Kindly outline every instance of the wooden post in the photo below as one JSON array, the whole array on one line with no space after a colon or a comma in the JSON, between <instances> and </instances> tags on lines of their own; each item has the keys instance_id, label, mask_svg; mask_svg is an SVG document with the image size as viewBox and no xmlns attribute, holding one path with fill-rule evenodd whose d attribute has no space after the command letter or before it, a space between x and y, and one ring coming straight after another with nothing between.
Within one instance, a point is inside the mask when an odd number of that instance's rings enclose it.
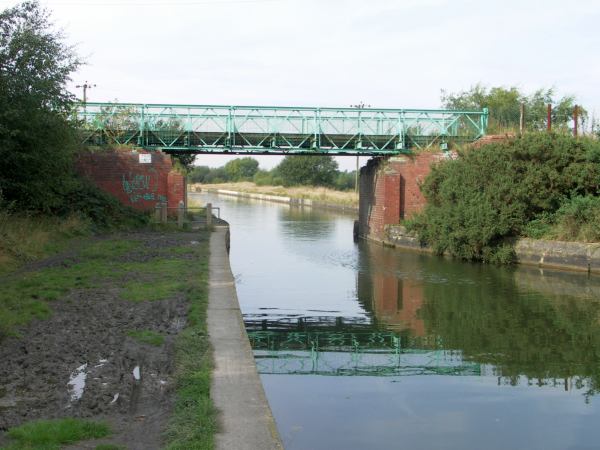
<instances>
[{"instance_id":1,"label":"wooden post","mask_svg":"<svg viewBox=\"0 0 600 450\"><path fill-rule=\"evenodd\" d=\"M177 217L178 226L179 228L183 228L184 221L185 207L184 202L180 201L178 206Z\"/></svg>"},{"instance_id":2,"label":"wooden post","mask_svg":"<svg viewBox=\"0 0 600 450\"><path fill-rule=\"evenodd\" d=\"M552 106L553 105L549 104L547 106L547 131L550 132L551 132L552 124L552 115L551 117L552 111Z\"/></svg>"},{"instance_id":3,"label":"wooden post","mask_svg":"<svg viewBox=\"0 0 600 450\"><path fill-rule=\"evenodd\" d=\"M212 226L212 205L211 203L207 203L206 206L206 226L209 230Z\"/></svg>"},{"instance_id":4,"label":"wooden post","mask_svg":"<svg viewBox=\"0 0 600 450\"><path fill-rule=\"evenodd\" d=\"M576 105L574 106L573 115L574 126L573 131L574 137L577 137L578 135L578 105Z\"/></svg>"},{"instance_id":5,"label":"wooden post","mask_svg":"<svg viewBox=\"0 0 600 450\"><path fill-rule=\"evenodd\" d=\"M526 104L522 103L520 105L520 112L519 127L519 131L521 135L524 133L525 123L525 105Z\"/></svg>"},{"instance_id":6,"label":"wooden post","mask_svg":"<svg viewBox=\"0 0 600 450\"><path fill-rule=\"evenodd\" d=\"M161 222L166 224L167 222L167 204L168 203L164 202L162 203L161 204Z\"/></svg>"},{"instance_id":7,"label":"wooden post","mask_svg":"<svg viewBox=\"0 0 600 450\"><path fill-rule=\"evenodd\" d=\"M160 223L161 221L161 203L157 203L155 206L155 223Z\"/></svg>"}]
</instances>

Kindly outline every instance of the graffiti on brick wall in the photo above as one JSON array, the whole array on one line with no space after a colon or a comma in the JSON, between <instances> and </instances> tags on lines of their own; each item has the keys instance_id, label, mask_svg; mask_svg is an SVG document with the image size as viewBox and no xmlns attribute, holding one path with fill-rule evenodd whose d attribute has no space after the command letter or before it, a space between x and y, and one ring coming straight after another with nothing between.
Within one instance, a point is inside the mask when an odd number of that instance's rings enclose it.
<instances>
[{"instance_id":1,"label":"graffiti on brick wall","mask_svg":"<svg viewBox=\"0 0 600 450\"><path fill-rule=\"evenodd\" d=\"M123 191L128 195L130 203L136 203L140 201L166 201L165 196L156 194L157 187L155 183L152 183L152 178L150 175L129 173L122 175L122 185Z\"/></svg>"}]
</instances>

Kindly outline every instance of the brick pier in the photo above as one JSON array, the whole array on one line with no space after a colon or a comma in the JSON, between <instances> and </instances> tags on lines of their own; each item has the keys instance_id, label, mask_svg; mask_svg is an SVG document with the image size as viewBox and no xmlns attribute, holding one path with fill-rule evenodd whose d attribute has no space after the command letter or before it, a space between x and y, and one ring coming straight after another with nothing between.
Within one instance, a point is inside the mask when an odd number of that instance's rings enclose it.
<instances>
[{"instance_id":1,"label":"brick pier","mask_svg":"<svg viewBox=\"0 0 600 450\"><path fill-rule=\"evenodd\" d=\"M415 213L421 211L425 205L426 201L420 189L420 185L430 171L432 165L447 157L443 152L423 152L416 155L407 155L385 158L373 158L360 170L359 233L362 237L383 241L385 225L397 224L403 219L411 217Z\"/></svg>"}]
</instances>

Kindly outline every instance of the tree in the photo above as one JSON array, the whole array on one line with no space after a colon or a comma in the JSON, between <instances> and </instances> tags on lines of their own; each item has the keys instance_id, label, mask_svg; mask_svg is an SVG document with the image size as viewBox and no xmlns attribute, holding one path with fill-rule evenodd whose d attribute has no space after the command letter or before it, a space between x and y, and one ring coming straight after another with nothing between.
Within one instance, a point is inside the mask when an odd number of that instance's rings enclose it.
<instances>
[{"instance_id":1,"label":"tree","mask_svg":"<svg viewBox=\"0 0 600 450\"><path fill-rule=\"evenodd\" d=\"M195 166L188 175L188 180L192 183L201 183L205 182L206 177L210 174L211 170L208 166Z\"/></svg>"},{"instance_id":2,"label":"tree","mask_svg":"<svg viewBox=\"0 0 600 450\"><path fill-rule=\"evenodd\" d=\"M227 176L229 180L234 181L251 180L255 174L258 170L259 163L256 159L249 157L239 158L230 161L225 164L224 169Z\"/></svg>"},{"instance_id":3,"label":"tree","mask_svg":"<svg viewBox=\"0 0 600 450\"><path fill-rule=\"evenodd\" d=\"M337 174L338 164L331 156L311 155L299 155L297 156L286 156L276 169L277 174L281 177L285 185L300 185L331 186L334 184Z\"/></svg>"},{"instance_id":4,"label":"tree","mask_svg":"<svg viewBox=\"0 0 600 450\"><path fill-rule=\"evenodd\" d=\"M493 87L489 89L481 84L477 84L466 91L455 93L448 93L443 90L441 96L442 106L449 109L466 110L488 108L490 115L488 128L492 132L506 131L508 129L518 129L520 116L520 103L525 104L525 124L528 130L544 130L547 125L547 105L552 103L553 107L552 117L553 127L567 129L572 120L572 114L576 99L572 96L565 96L561 98L555 98L554 89L540 89L528 96L519 91L517 87ZM581 108L580 115L584 120L588 113Z\"/></svg>"},{"instance_id":5,"label":"tree","mask_svg":"<svg viewBox=\"0 0 600 450\"><path fill-rule=\"evenodd\" d=\"M38 1L27 1L0 13L0 191L5 200L11 202L22 208L41 211L53 211L62 206L65 194L75 182L72 169L72 163L76 140L73 128L67 119L74 96L65 89L71 73L80 65L80 61L71 47L66 45L60 32L53 31L47 11L40 7Z\"/></svg>"}]
</instances>

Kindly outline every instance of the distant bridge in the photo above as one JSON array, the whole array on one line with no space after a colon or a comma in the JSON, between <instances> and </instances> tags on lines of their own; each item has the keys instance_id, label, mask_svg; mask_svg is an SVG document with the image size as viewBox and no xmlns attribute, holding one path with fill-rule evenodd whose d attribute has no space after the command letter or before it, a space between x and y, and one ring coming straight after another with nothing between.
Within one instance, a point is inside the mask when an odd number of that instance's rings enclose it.
<instances>
[{"instance_id":1,"label":"distant bridge","mask_svg":"<svg viewBox=\"0 0 600 450\"><path fill-rule=\"evenodd\" d=\"M161 150L169 153L260 154L284 155L291 154L370 155L390 155L408 152L410 149L437 146L444 148L455 143L472 142L485 135L488 118L488 109L480 111L348 108L276 107L113 103L87 103L78 105L76 113L80 126L82 144L98 146L131 144L151 150Z\"/></svg>"}]
</instances>

